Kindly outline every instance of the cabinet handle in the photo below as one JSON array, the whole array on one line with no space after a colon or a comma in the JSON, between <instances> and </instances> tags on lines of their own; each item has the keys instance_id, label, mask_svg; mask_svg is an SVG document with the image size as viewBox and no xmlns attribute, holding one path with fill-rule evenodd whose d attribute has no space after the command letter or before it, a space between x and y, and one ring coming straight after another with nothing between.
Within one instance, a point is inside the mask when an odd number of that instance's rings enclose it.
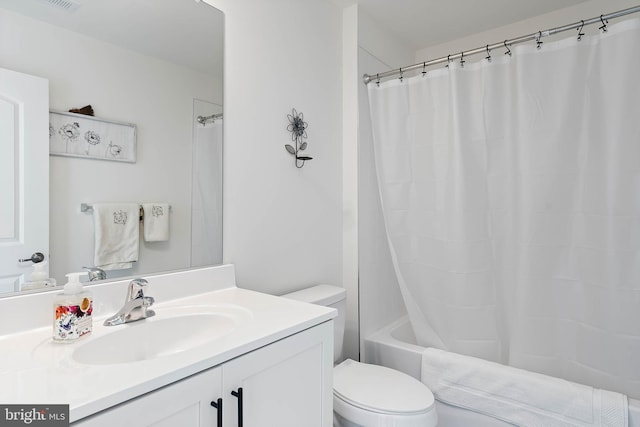
<instances>
[{"instance_id":1,"label":"cabinet handle","mask_svg":"<svg viewBox=\"0 0 640 427\"><path fill-rule=\"evenodd\" d=\"M232 391L231 393L234 397L238 398L238 427L243 427L243 388L239 387L237 391Z\"/></svg>"},{"instance_id":2,"label":"cabinet handle","mask_svg":"<svg viewBox=\"0 0 640 427\"><path fill-rule=\"evenodd\" d=\"M213 407L217 409L217 427L222 427L222 414L223 407L222 398L218 398L217 401L213 401L209 404Z\"/></svg>"}]
</instances>

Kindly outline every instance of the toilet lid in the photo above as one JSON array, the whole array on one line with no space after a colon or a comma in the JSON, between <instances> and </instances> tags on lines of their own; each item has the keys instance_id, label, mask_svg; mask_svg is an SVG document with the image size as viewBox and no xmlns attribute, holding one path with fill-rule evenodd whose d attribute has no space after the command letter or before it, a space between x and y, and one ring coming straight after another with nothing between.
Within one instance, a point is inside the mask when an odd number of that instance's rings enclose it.
<instances>
[{"instance_id":1,"label":"toilet lid","mask_svg":"<svg viewBox=\"0 0 640 427\"><path fill-rule=\"evenodd\" d=\"M427 386L407 374L381 366L362 363L348 359L334 368L334 395L352 405L374 412L393 414L407 414L427 412L434 406L434 396Z\"/></svg>"}]
</instances>

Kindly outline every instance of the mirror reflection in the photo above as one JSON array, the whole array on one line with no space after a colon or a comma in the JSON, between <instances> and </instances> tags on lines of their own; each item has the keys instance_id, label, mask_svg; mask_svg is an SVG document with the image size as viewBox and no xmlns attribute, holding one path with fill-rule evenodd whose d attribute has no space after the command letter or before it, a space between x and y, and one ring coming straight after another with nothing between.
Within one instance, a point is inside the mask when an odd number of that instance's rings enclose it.
<instances>
[{"instance_id":1,"label":"mirror reflection","mask_svg":"<svg viewBox=\"0 0 640 427\"><path fill-rule=\"evenodd\" d=\"M0 223L0 295L19 291L30 281L34 270L32 261L18 262L39 252L45 255L46 275L63 285L67 273L94 267L99 246L95 224L96 208L104 203L168 206L168 231L145 241L145 221L141 222L137 237L138 253L130 268L105 269L108 279L222 263L222 88L224 15L204 2L189 0L63 0L0 0L0 27L4 43L0 43L1 67L26 78L37 76L48 80L48 111L65 112L91 105L94 120L135 126L135 162L124 162L60 154L48 156L49 140L31 152L18 145L18 138L10 131L0 132L0 146L16 152L16 170L0 174L0 198L3 202L3 219ZM19 131L19 120L24 120L24 135L34 128L8 100L20 98L4 93L0 85L0 117ZM49 173L35 178L37 185L21 185L20 173L48 169ZM41 200L41 209L25 209L22 197ZM40 242L15 244L28 235L41 237ZM69 125L88 122L69 118ZM150 209L144 216L150 220L154 213ZM111 150L119 142L109 140ZM78 131L78 140L87 135ZM82 204L92 207L82 211ZM12 253L4 248L14 246ZM124 241L116 236L115 243Z\"/></svg>"}]
</instances>

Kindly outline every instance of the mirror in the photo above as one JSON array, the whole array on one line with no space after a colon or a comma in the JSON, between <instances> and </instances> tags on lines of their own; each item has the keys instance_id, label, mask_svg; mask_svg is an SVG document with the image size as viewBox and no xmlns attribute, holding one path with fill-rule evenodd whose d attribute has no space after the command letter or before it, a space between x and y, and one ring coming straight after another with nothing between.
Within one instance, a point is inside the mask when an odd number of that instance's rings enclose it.
<instances>
[{"instance_id":1,"label":"mirror","mask_svg":"<svg viewBox=\"0 0 640 427\"><path fill-rule=\"evenodd\" d=\"M65 156L49 156L49 183L42 182L37 189L49 197L49 248L34 248L20 257L28 259L35 250L47 255L49 274L60 285L66 282L64 274L94 266L94 227L92 210L81 212L81 205L105 202L166 202L169 206L169 240L150 242L140 232L138 261L129 269L106 271L108 279L222 263L222 93L224 14L204 2L188 0L0 0L0 26L5 43L0 46L1 68L49 79L49 111L64 112L91 104L96 119L135 125L136 158L134 163ZM22 281L28 281L33 268L30 262L18 264L16 260L9 260L24 272ZM1 296L21 289L21 284L14 281L0 286Z\"/></svg>"}]
</instances>

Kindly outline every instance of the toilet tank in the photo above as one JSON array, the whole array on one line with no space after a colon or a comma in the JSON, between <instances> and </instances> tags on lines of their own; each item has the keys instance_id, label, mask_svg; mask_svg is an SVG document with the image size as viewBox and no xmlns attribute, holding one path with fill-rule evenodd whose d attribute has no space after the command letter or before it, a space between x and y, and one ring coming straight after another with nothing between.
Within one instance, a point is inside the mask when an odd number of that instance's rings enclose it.
<instances>
[{"instance_id":1,"label":"toilet tank","mask_svg":"<svg viewBox=\"0 0 640 427\"><path fill-rule=\"evenodd\" d=\"M346 309L346 289L331 285L321 284L283 295L282 297L295 300L329 307L337 309L338 314L334 321L334 363L342 359L343 340L344 336Z\"/></svg>"}]
</instances>

